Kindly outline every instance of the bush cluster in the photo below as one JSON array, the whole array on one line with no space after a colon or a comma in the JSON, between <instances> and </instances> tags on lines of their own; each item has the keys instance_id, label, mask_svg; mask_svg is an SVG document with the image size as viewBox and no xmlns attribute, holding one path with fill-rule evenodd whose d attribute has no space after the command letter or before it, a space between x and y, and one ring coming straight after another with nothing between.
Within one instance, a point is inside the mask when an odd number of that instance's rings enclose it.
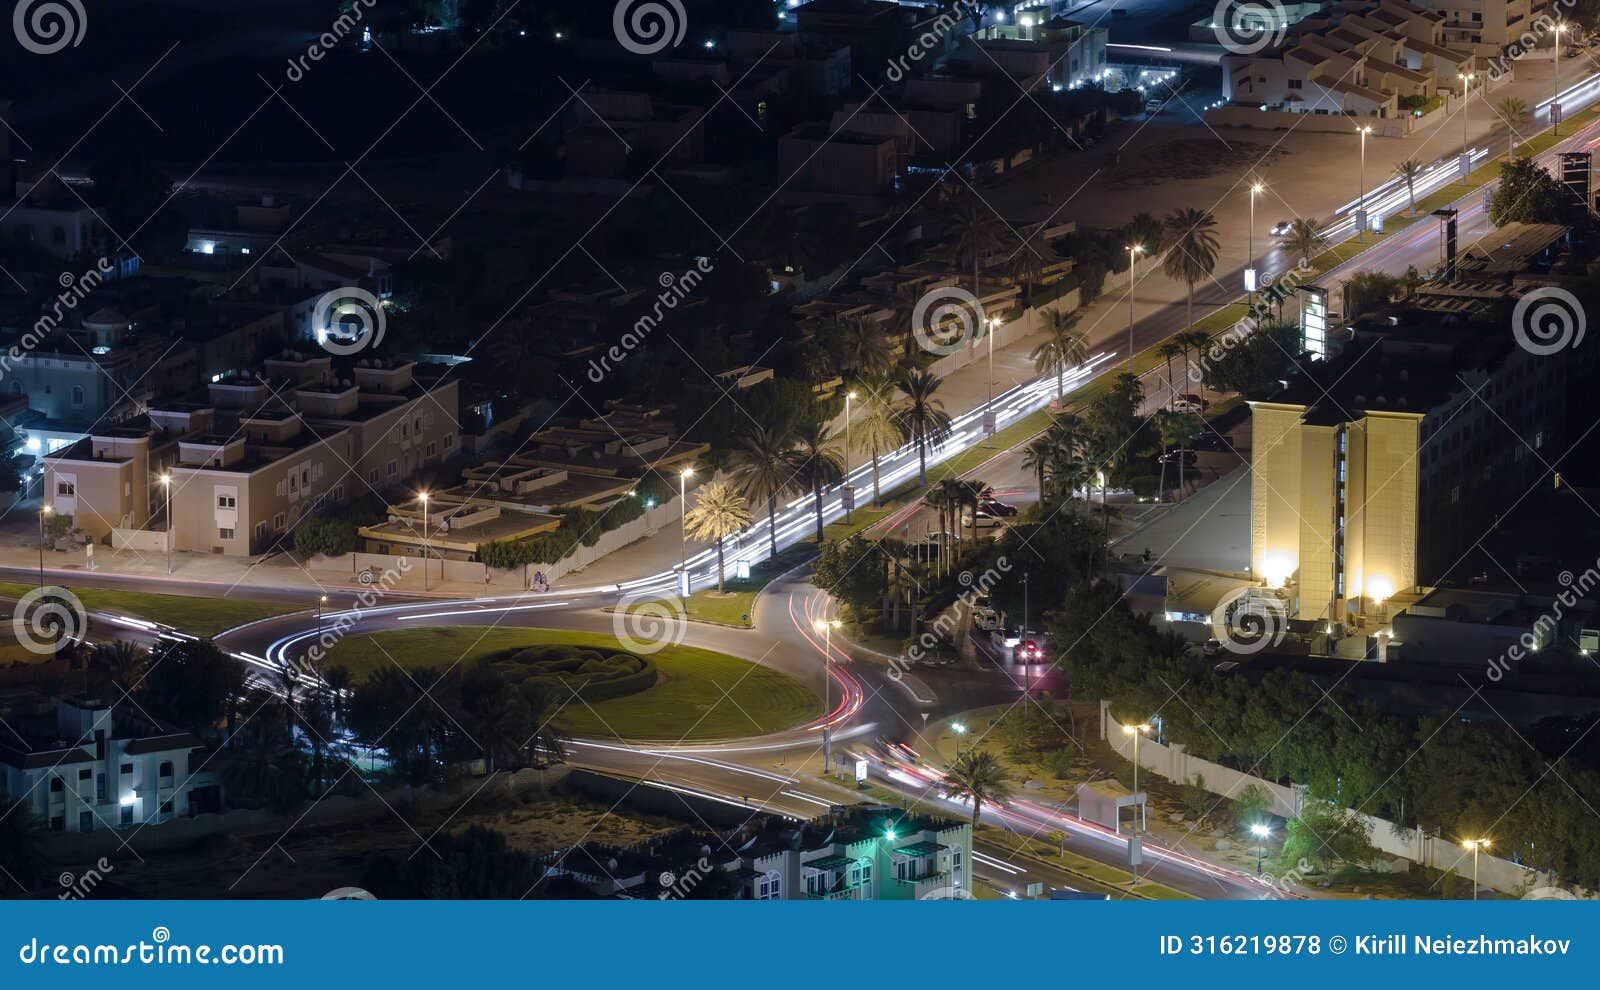
<instances>
[{"instance_id":1,"label":"bush cluster","mask_svg":"<svg viewBox=\"0 0 1600 990\"><path fill-rule=\"evenodd\" d=\"M574 646L550 645L505 652L486 660L506 682L524 694L549 694L560 700L574 694L585 702L593 703L634 694L652 687L659 676L653 660L630 653L604 651Z\"/></svg>"}]
</instances>

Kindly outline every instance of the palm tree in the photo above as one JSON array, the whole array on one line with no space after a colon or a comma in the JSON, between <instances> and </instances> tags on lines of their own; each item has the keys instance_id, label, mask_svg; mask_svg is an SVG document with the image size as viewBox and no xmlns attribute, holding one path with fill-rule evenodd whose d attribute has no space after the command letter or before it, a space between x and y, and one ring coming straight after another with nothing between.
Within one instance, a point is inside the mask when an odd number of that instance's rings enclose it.
<instances>
[{"instance_id":1,"label":"palm tree","mask_svg":"<svg viewBox=\"0 0 1600 990\"><path fill-rule=\"evenodd\" d=\"M1410 211L1413 215L1417 212L1414 191L1416 182L1423 170L1422 164L1415 159L1406 159L1395 166L1395 174L1402 179L1406 187L1410 204Z\"/></svg>"},{"instance_id":2,"label":"palm tree","mask_svg":"<svg viewBox=\"0 0 1600 990\"><path fill-rule=\"evenodd\" d=\"M498 767L515 765L525 748L532 728L527 706L520 695L511 691L497 691L484 695L462 721L470 721L471 733L483 750L488 771L492 773Z\"/></svg>"},{"instance_id":3,"label":"palm tree","mask_svg":"<svg viewBox=\"0 0 1600 990\"><path fill-rule=\"evenodd\" d=\"M1048 433L1044 433L1037 436L1023 448L1022 468L1036 474L1040 503L1047 501L1046 488L1046 480L1056 447Z\"/></svg>"},{"instance_id":4,"label":"palm tree","mask_svg":"<svg viewBox=\"0 0 1600 990\"><path fill-rule=\"evenodd\" d=\"M994 489L986 483L981 481L961 481L961 504L970 511L972 540L976 543L977 537L977 516L979 504L994 497Z\"/></svg>"},{"instance_id":5,"label":"palm tree","mask_svg":"<svg viewBox=\"0 0 1600 990\"><path fill-rule=\"evenodd\" d=\"M896 381L896 386L905 396L901 409L901 420L917 448L919 457L919 485L926 486L926 455L929 444L943 442L951 433L951 418L935 395L942 381L930 371L906 368Z\"/></svg>"},{"instance_id":6,"label":"palm tree","mask_svg":"<svg viewBox=\"0 0 1600 990\"><path fill-rule=\"evenodd\" d=\"M1162 261L1162 270L1169 277L1184 282L1187 290L1187 322L1190 327L1194 325L1193 308L1195 287L1198 282L1210 277L1216 266L1219 253L1219 243L1215 232L1216 220L1209 211L1185 207L1173 211L1163 222L1166 253Z\"/></svg>"},{"instance_id":7,"label":"palm tree","mask_svg":"<svg viewBox=\"0 0 1600 990\"><path fill-rule=\"evenodd\" d=\"M814 420L802 423L795 429L795 446L789 456L789 463L796 477L811 490L814 501L817 541L820 548L824 530L822 490L840 481L843 476L843 463L833 435L826 423Z\"/></svg>"},{"instance_id":8,"label":"palm tree","mask_svg":"<svg viewBox=\"0 0 1600 990\"><path fill-rule=\"evenodd\" d=\"M1172 375L1171 363L1173 358L1181 355L1185 356L1186 371L1187 375L1187 349L1177 335L1159 345L1158 354L1164 359L1166 366L1169 391L1169 407L1178 394Z\"/></svg>"},{"instance_id":9,"label":"palm tree","mask_svg":"<svg viewBox=\"0 0 1600 990\"><path fill-rule=\"evenodd\" d=\"M880 325L876 321L860 317L852 317L836 321L830 328L829 337L835 356L842 370L854 371L859 374L879 371L890 364L890 344Z\"/></svg>"},{"instance_id":10,"label":"palm tree","mask_svg":"<svg viewBox=\"0 0 1600 990\"><path fill-rule=\"evenodd\" d=\"M751 523L751 515L744 497L737 492L732 485L721 481L712 481L702 486L697 493L696 506L684 516L685 527L690 537L697 540L712 540L716 543L718 566L718 594L724 591L724 543L726 538L745 529Z\"/></svg>"},{"instance_id":11,"label":"palm tree","mask_svg":"<svg viewBox=\"0 0 1600 990\"><path fill-rule=\"evenodd\" d=\"M967 492L965 484L959 478L947 477L938 482L931 493L938 496L939 503L942 507L941 520L941 532L949 532L953 536L959 532L960 525L959 518L966 502ZM946 513L949 517L946 525Z\"/></svg>"},{"instance_id":12,"label":"palm tree","mask_svg":"<svg viewBox=\"0 0 1600 990\"><path fill-rule=\"evenodd\" d=\"M1508 124L1508 153L1514 155L1517 138L1516 127L1517 122L1521 121L1528 114L1528 104L1522 99L1515 97L1507 97L1494 104L1494 110Z\"/></svg>"},{"instance_id":13,"label":"palm tree","mask_svg":"<svg viewBox=\"0 0 1600 990\"><path fill-rule=\"evenodd\" d=\"M1043 269L1057 257L1053 248L1044 236L1045 224L1041 223L1025 232L1021 245L1013 255L1009 267L1011 276L1027 284L1027 308L1032 309L1038 282L1043 278Z\"/></svg>"},{"instance_id":14,"label":"palm tree","mask_svg":"<svg viewBox=\"0 0 1600 990\"><path fill-rule=\"evenodd\" d=\"M1193 371L1193 365L1199 363L1206 351L1211 345L1211 338L1205 331L1197 330L1188 330L1175 335L1174 340L1181 347L1185 363L1187 381L1197 381L1192 377ZM1191 363L1189 353L1192 348L1196 357L1195 362Z\"/></svg>"},{"instance_id":15,"label":"palm tree","mask_svg":"<svg viewBox=\"0 0 1600 990\"><path fill-rule=\"evenodd\" d=\"M893 451L906 441L906 433L892 380L884 374L875 373L861 377L860 383L865 392L864 415L859 423L852 424L870 455L873 477L873 504L876 508L881 500L879 470L879 457Z\"/></svg>"},{"instance_id":16,"label":"palm tree","mask_svg":"<svg viewBox=\"0 0 1600 990\"><path fill-rule=\"evenodd\" d=\"M1074 330L1081 317L1081 310L1069 313L1047 308L1044 312L1044 331L1047 338L1034 348L1030 355L1038 374L1055 374L1058 383L1057 404L1064 398L1064 374L1067 367L1081 365L1088 357L1086 334Z\"/></svg>"},{"instance_id":17,"label":"palm tree","mask_svg":"<svg viewBox=\"0 0 1600 990\"><path fill-rule=\"evenodd\" d=\"M983 803L1001 804L1010 798L1010 790L1005 769L991 754L980 750L970 750L957 758L950 766L946 774L945 782L947 793L954 798L970 798L972 802L971 822L974 826L978 824Z\"/></svg>"},{"instance_id":18,"label":"palm tree","mask_svg":"<svg viewBox=\"0 0 1600 990\"><path fill-rule=\"evenodd\" d=\"M1280 244L1289 253L1300 257L1302 267L1309 267L1310 259L1324 249L1328 242L1322 222L1314 218L1297 218L1291 222L1290 229L1279 238Z\"/></svg>"},{"instance_id":19,"label":"palm tree","mask_svg":"<svg viewBox=\"0 0 1600 990\"><path fill-rule=\"evenodd\" d=\"M112 643L100 644L93 649L92 663L110 683L120 688L122 692L132 693L143 677L150 656L147 651L130 642L119 640Z\"/></svg>"},{"instance_id":20,"label":"palm tree","mask_svg":"<svg viewBox=\"0 0 1600 990\"><path fill-rule=\"evenodd\" d=\"M754 502L766 502L769 518L769 537L772 556L777 556L775 518L777 500L797 490L797 481L790 459L790 452L794 444L793 427L786 422L753 427L736 437L730 460L732 475L744 495Z\"/></svg>"},{"instance_id":21,"label":"palm tree","mask_svg":"<svg viewBox=\"0 0 1600 990\"><path fill-rule=\"evenodd\" d=\"M976 299L982 300L979 272L981 262L1000 245L1000 236L995 216L978 202L974 195L968 202L966 209L956 217L956 237L954 243L955 254L959 262L971 265L973 277L973 293Z\"/></svg>"}]
</instances>

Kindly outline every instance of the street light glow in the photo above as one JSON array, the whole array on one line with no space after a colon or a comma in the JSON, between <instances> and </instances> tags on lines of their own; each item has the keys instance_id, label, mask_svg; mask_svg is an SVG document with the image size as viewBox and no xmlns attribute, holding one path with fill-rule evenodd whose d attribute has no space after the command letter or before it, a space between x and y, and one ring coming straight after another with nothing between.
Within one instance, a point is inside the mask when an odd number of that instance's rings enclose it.
<instances>
[{"instance_id":1,"label":"street light glow","mask_svg":"<svg viewBox=\"0 0 1600 990\"><path fill-rule=\"evenodd\" d=\"M1252 834L1259 839L1266 839L1270 834L1270 829L1265 825L1257 823L1250 826L1250 830Z\"/></svg>"}]
</instances>

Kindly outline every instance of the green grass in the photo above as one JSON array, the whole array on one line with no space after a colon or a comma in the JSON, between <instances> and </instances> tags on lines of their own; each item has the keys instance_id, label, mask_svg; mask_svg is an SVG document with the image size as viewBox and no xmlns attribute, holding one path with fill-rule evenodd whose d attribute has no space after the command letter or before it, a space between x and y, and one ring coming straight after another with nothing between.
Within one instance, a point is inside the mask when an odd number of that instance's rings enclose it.
<instances>
[{"instance_id":1,"label":"green grass","mask_svg":"<svg viewBox=\"0 0 1600 990\"><path fill-rule=\"evenodd\" d=\"M70 589L88 610L127 615L169 625L196 636L211 637L229 629L252 621L302 610L309 607L280 602L261 602L236 599L223 599L92 588ZM35 585L0 582L0 596L16 598L34 589Z\"/></svg>"},{"instance_id":2,"label":"green grass","mask_svg":"<svg viewBox=\"0 0 1600 990\"><path fill-rule=\"evenodd\" d=\"M641 693L588 705L573 700L554 721L555 726L574 735L650 740L695 741L757 735L783 730L820 714L821 699L793 678L742 659L694 647L668 646L650 655L660 674L655 686ZM614 637L602 634L540 629L461 627L435 627L384 632L347 638L333 647L326 665L347 667L356 680L397 663L408 668L425 665L444 669L459 661L467 666L500 651L540 645L562 644L623 651L627 647Z\"/></svg>"},{"instance_id":3,"label":"green grass","mask_svg":"<svg viewBox=\"0 0 1600 990\"><path fill-rule=\"evenodd\" d=\"M803 540L779 551L777 555L752 566L750 578L725 580L723 594L719 595L714 587L694 592L687 602L687 617L692 620L737 628L753 628L753 616L756 600L766 585L783 573L816 556L816 543ZM644 607L644 603L630 605L627 611L636 611ZM618 610L607 607L608 612Z\"/></svg>"}]
</instances>

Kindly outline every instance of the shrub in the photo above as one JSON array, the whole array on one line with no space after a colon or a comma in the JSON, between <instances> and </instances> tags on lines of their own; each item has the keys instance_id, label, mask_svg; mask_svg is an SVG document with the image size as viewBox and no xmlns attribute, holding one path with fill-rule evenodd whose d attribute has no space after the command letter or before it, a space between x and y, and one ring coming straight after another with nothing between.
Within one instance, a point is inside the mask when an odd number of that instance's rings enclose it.
<instances>
[{"instance_id":1,"label":"shrub","mask_svg":"<svg viewBox=\"0 0 1600 990\"><path fill-rule=\"evenodd\" d=\"M296 527L294 545L296 553L303 557L310 557L319 554L327 556L337 556L353 551L357 544L357 528L353 522L343 517L312 517L304 520Z\"/></svg>"},{"instance_id":2,"label":"shrub","mask_svg":"<svg viewBox=\"0 0 1600 990\"><path fill-rule=\"evenodd\" d=\"M551 645L506 652L486 659L506 681L531 700L541 695L552 695L560 702L574 695L586 702L592 703L637 693L654 685L658 677L657 665L647 658L624 652L605 652L583 647Z\"/></svg>"}]
</instances>

